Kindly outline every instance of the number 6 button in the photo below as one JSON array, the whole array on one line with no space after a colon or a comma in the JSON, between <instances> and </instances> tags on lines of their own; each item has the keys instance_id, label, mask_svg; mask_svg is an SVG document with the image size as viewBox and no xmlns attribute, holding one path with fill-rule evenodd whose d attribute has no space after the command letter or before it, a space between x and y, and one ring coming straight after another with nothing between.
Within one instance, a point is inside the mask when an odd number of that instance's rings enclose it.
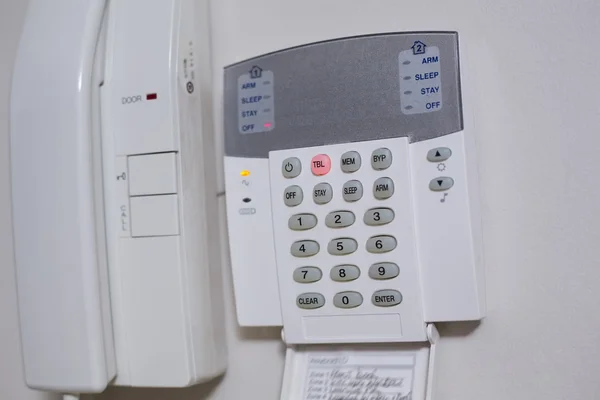
<instances>
[{"instance_id":1,"label":"number 6 button","mask_svg":"<svg viewBox=\"0 0 600 400\"><path fill-rule=\"evenodd\" d=\"M366 248L368 252L373 253L385 253L391 251L396 248L397 243L395 238L392 236L380 235L382 236L376 236L372 237L367 240Z\"/></svg>"},{"instance_id":2,"label":"number 6 button","mask_svg":"<svg viewBox=\"0 0 600 400\"><path fill-rule=\"evenodd\" d=\"M309 240L298 241L294 242L291 246L291 251L290 249L292 255L298 257L307 257L312 256L318 253L320 249L319 245L317 242Z\"/></svg>"},{"instance_id":3,"label":"number 6 button","mask_svg":"<svg viewBox=\"0 0 600 400\"><path fill-rule=\"evenodd\" d=\"M328 245L328 252L332 255L344 255L354 253L357 249L357 243L354 239L348 238L338 238L330 241Z\"/></svg>"}]
</instances>

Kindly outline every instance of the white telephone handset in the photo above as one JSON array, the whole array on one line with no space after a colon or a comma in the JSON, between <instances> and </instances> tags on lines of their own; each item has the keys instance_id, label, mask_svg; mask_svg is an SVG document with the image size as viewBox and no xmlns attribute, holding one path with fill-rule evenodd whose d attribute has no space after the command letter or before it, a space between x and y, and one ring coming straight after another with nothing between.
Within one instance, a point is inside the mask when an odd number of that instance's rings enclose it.
<instances>
[{"instance_id":1,"label":"white telephone handset","mask_svg":"<svg viewBox=\"0 0 600 400\"><path fill-rule=\"evenodd\" d=\"M226 364L219 249L214 242L219 235L208 233L217 227L217 188L214 170L214 149L210 119L210 102L200 96L209 87L210 67L204 52L208 51L206 11L207 2L184 0L108 2L101 0L59 1L31 0L15 64L11 101L11 166L18 303L26 383L34 389L68 392L100 392L109 384L128 386L187 386L221 374Z\"/></svg>"}]
</instances>

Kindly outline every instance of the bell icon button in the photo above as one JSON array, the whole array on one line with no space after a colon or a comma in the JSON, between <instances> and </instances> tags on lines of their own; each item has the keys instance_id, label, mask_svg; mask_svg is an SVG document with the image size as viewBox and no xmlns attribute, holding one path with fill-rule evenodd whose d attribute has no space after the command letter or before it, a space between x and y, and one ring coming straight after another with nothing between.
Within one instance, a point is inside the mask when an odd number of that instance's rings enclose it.
<instances>
[{"instance_id":1,"label":"bell icon button","mask_svg":"<svg viewBox=\"0 0 600 400\"><path fill-rule=\"evenodd\" d=\"M297 177L301 172L302 167L299 159L295 157L291 157L286 159L282 162L282 174L284 177L289 179Z\"/></svg>"}]
</instances>

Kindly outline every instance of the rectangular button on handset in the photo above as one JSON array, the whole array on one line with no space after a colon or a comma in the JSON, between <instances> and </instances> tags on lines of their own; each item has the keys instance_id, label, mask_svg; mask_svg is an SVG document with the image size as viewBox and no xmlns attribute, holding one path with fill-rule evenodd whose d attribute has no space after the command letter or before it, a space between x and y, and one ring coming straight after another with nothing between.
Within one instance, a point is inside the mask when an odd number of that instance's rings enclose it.
<instances>
[{"instance_id":1,"label":"rectangular button on handset","mask_svg":"<svg viewBox=\"0 0 600 400\"><path fill-rule=\"evenodd\" d=\"M131 228L133 237L162 236L170 236L179 234L178 195L159 195L157 196L147 196L131 197L130 201L131 205Z\"/></svg>"},{"instance_id":2,"label":"rectangular button on handset","mask_svg":"<svg viewBox=\"0 0 600 400\"><path fill-rule=\"evenodd\" d=\"M133 156L128 156L129 176L129 192L131 196L163 194L172 194L177 193L177 183L176 152Z\"/></svg>"}]
</instances>

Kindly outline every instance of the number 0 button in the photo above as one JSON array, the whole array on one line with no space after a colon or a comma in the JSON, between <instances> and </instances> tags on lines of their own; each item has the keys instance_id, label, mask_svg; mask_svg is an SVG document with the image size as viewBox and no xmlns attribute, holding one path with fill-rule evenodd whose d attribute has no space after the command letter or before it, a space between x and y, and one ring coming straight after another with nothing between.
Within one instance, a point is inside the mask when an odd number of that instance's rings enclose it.
<instances>
[{"instance_id":1,"label":"number 0 button","mask_svg":"<svg viewBox=\"0 0 600 400\"><path fill-rule=\"evenodd\" d=\"M354 239L348 238L337 238L329 242L328 247L328 252L332 255L344 255L354 253L357 249L357 243Z\"/></svg>"},{"instance_id":2,"label":"number 0 button","mask_svg":"<svg viewBox=\"0 0 600 400\"><path fill-rule=\"evenodd\" d=\"M303 240L301 241L297 241L292 244L291 249L291 255L298 257L309 257L314 255L318 253L320 249L319 245L317 242L309 240Z\"/></svg>"},{"instance_id":3,"label":"number 0 button","mask_svg":"<svg viewBox=\"0 0 600 400\"><path fill-rule=\"evenodd\" d=\"M393 250L396 248L397 242L395 238L391 236L382 235L380 236L375 236L368 239L366 246L368 252L373 253L385 253Z\"/></svg>"},{"instance_id":4,"label":"number 0 button","mask_svg":"<svg viewBox=\"0 0 600 400\"><path fill-rule=\"evenodd\" d=\"M361 294L357 292L351 291L341 292L336 294L333 301L335 306L339 308L352 308L360 306L363 302L363 298Z\"/></svg>"},{"instance_id":5,"label":"number 0 button","mask_svg":"<svg viewBox=\"0 0 600 400\"><path fill-rule=\"evenodd\" d=\"M317 225L317 217L312 214L295 214L290 217L288 221L288 225L289 229L294 230L306 230L311 229Z\"/></svg>"}]
</instances>

